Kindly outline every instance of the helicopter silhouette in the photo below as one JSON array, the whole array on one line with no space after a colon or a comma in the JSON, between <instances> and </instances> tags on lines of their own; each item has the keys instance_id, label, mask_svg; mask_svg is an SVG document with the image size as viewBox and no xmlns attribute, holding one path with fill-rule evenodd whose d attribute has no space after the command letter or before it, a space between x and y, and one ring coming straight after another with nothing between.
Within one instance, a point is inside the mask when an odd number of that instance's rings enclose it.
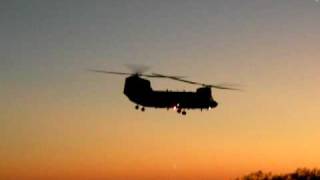
<instances>
[{"instance_id":1,"label":"helicopter silhouette","mask_svg":"<svg viewBox=\"0 0 320 180\"><path fill-rule=\"evenodd\" d=\"M140 72L129 73L125 72L120 72L90 69L89 71L100 73L119 75L123 75L128 76L125 80L124 88L123 93L127 96L129 100L136 104L135 109L145 111L146 107L159 108L174 109L178 114L187 115L186 110L193 109L200 109L201 111L204 109L209 110L218 106L218 102L213 99L211 88L226 90L241 90L239 89L220 85L206 84L187 80L180 76L174 76L166 75L155 73L147 74ZM163 91L157 90L153 90L151 86L151 82L146 78L163 78L201 86L194 91L171 91L167 90Z\"/></svg>"}]
</instances>

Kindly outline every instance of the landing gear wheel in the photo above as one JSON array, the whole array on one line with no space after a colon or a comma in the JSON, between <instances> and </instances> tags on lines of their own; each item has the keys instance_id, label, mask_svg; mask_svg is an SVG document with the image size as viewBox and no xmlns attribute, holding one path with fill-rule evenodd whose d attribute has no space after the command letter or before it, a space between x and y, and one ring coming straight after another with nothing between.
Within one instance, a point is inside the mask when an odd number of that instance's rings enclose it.
<instances>
[{"instance_id":1,"label":"landing gear wheel","mask_svg":"<svg viewBox=\"0 0 320 180\"><path fill-rule=\"evenodd\" d=\"M181 113L181 109L177 109L177 113L181 114L179 113Z\"/></svg>"},{"instance_id":2,"label":"landing gear wheel","mask_svg":"<svg viewBox=\"0 0 320 180\"><path fill-rule=\"evenodd\" d=\"M145 110L144 106L143 108L142 106L141 111L144 112Z\"/></svg>"},{"instance_id":3,"label":"landing gear wheel","mask_svg":"<svg viewBox=\"0 0 320 180\"><path fill-rule=\"evenodd\" d=\"M139 105L136 105L135 108L137 111L139 109Z\"/></svg>"},{"instance_id":4,"label":"landing gear wheel","mask_svg":"<svg viewBox=\"0 0 320 180\"><path fill-rule=\"evenodd\" d=\"M186 115L186 111L182 111L182 115Z\"/></svg>"}]
</instances>

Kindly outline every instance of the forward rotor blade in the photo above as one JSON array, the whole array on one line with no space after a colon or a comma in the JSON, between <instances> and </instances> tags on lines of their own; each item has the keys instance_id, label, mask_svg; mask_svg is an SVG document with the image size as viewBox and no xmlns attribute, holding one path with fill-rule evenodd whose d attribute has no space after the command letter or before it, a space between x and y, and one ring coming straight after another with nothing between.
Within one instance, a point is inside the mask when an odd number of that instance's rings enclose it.
<instances>
[{"instance_id":1,"label":"forward rotor blade","mask_svg":"<svg viewBox=\"0 0 320 180\"><path fill-rule=\"evenodd\" d=\"M187 83L196 85L200 85L203 86L204 84L192 81L187 80L180 78L174 77L169 78L177 81L178 81Z\"/></svg>"},{"instance_id":2,"label":"forward rotor blade","mask_svg":"<svg viewBox=\"0 0 320 180\"><path fill-rule=\"evenodd\" d=\"M156 75L150 74L137 74L140 76L152 78L163 78L161 77Z\"/></svg>"},{"instance_id":3,"label":"forward rotor blade","mask_svg":"<svg viewBox=\"0 0 320 180\"><path fill-rule=\"evenodd\" d=\"M99 70L93 69L89 69L89 71L99 73L109 74L122 75L135 75L152 78L165 78L174 80L190 84L213 88L225 90L240 90L242 89L235 88L228 86L220 85L206 84L189 80L183 79L183 76L176 76L166 75L155 73L149 74L131 73L119 72L111 71Z\"/></svg>"},{"instance_id":4,"label":"forward rotor blade","mask_svg":"<svg viewBox=\"0 0 320 180\"><path fill-rule=\"evenodd\" d=\"M178 78L174 77L176 78L169 78L177 81L188 83L191 84L198 85L206 87L217 88L215 89L230 90L241 90L239 89L226 86L217 85L207 84L197 82L183 79L182 78Z\"/></svg>"},{"instance_id":5,"label":"forward rotor blade","mask_svg":"<svg viewBox=\"0 0 320 180\"><path fill-rule=\"evenodd\" d=\"M131 75L134 73L127 73L121 72L107 71L101 70L89 69L89 71L99 73L109 74L124 75Z\"/></svg>"},{"instance_id":6,"label":"forward rotor blade","mask_svg":"<svg viewBox=\"0 0 320 180\"><path fill-rule=\"evenodd\" d=\"M153 73L151 74L155 76L154 77L164 78L175 79L175 78L178 79L185 78L185 76L179 76L165 75L157 73Z\"/></svg>"},{"instance_id":7,"label":"forward rotor blade","mask_svg":"<svg viewBox=\"0 0 320 180\"><path fill-rule=\"evenodd\" d=\"M125 66L133 72L133 74L142 74L150 69L150 67L145 65L133 64L126 64Z\"/></svg>"},{"instance_id":8,"label":"forward rotor blade","mask_svg":"<svg viewBox=\"0 0 320 180\"><path fill-rule=\"evenodd\" d=\"M99 70L93 69L89 69L89 71L99 73L109 74L122 75L136 75L145 77L154 78L161 78L160 76L151 74L147 74L133 73L119 72L111 71Z\"/></svg>"}]
</instances>

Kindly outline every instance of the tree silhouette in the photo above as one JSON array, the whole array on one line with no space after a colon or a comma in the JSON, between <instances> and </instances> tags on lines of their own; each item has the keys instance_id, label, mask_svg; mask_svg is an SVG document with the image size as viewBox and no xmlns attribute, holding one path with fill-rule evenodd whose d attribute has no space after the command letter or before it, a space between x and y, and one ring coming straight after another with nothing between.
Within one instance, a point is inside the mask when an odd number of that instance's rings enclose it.
<instances>
[{"instance_id":1,"label":"tree silhouette","mask_svg":"<svg viewBox=\"0 0 320 180\"><path fill-rule=\"evenodd\" d=\"M296 172L286 174L274 175L271 172L265 173L261 171L256 171L258 172L251 173L240 178L236 178L236 180L320 180L320 169L314 169L300 168L295 171Z\"/></svg>"}]
</instances>

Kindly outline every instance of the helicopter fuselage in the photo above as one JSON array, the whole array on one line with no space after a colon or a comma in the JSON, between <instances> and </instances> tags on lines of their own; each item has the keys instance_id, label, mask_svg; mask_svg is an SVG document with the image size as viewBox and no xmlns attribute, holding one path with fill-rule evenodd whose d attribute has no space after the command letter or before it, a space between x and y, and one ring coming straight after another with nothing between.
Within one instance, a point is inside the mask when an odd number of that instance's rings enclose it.
<instances>
[{"instance_id":1,"label":"helicopter fuselage","mask_svg":"<svg viewBox=\"0 0 320 180\"><path fill-rule=\"evenodd\" d=\"M126 78L125 82L124 93L132 102L143 107L165 108L169 109L172 108L180 110L189 109L209 109L217 107L218 103L212 98L211 89L210 87L204 87L198 88L195 92L175 91L158 91L152 89L150 81L142 78L137 75L133 75Z\"/></svg>"}]
</instances>

